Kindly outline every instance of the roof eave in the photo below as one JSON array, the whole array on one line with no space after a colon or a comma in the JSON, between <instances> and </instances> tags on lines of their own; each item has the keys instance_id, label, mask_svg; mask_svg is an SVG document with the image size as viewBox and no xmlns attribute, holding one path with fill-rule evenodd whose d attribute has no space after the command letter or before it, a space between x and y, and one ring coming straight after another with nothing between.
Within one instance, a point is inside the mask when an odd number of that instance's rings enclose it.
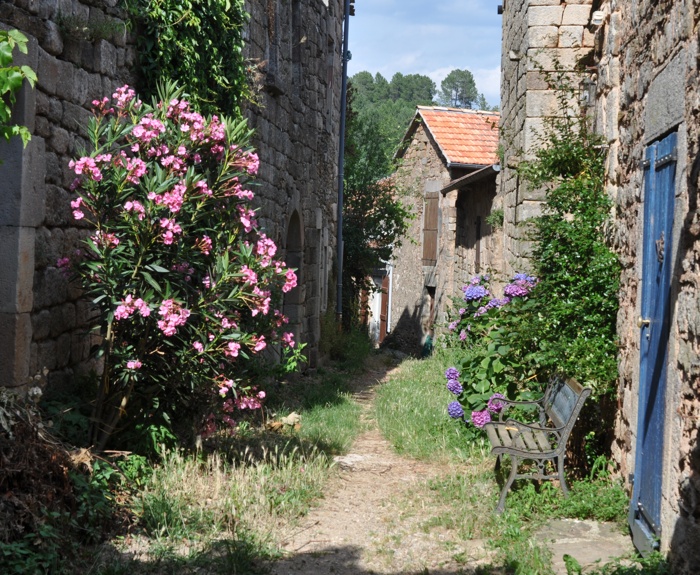
<instances>
[{"instance_id":1,"label":"roof eave","mask_svg":"<svg viewBox=\"0 0 700 575\"><path fill-rule=\"evenodd\" d=\"M475 183L491 176L495 176L501 169L500 164L486 165L488 166L479 165L477 170L470 173L449 183L446 187L441 190L441 194L444 195L456 189L461 189L468 185Z\"/></svg>"}]
</instances>

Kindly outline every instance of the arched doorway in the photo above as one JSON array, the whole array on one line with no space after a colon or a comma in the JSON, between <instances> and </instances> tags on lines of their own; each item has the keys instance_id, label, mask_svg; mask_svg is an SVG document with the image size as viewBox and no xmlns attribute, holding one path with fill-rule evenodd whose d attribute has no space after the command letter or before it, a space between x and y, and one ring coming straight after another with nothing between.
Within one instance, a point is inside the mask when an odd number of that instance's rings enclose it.
<instances>
[{"instance_id":1,"label":"arched doorway","mask_svg":"<svg viewBox=\"0 0 700 575\"><path fill-rule=\"evenodd\" d=\"M283 312L289 319L288 329L295 335L295 341L301 342L302 326L304 315L304 299L303 295L304 289L303 266L303 228L298 211L294 210L288 224L285 244L286 260L288 267L296 269L297 279L297 286L284 295Z\"/></svg>"}]
</instances>

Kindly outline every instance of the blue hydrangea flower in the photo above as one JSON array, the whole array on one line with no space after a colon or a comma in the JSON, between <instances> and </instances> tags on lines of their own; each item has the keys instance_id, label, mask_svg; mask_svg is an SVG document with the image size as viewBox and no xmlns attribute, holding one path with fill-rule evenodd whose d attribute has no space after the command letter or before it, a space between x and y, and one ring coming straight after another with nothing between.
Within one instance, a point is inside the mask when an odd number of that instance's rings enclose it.
<instances>
[{"instance_id":1,"label":"blue hydrangea flower","mask_svg":"<svg viewBox=\"0 0 700 575\"><path fill-rule=\"evenodd\" d=\"M446 386L449 391L455 395L460 395L463 391L463 387L457 379L449 379Z\"/></svg>"},{"instance_id":2,"label":"blue hydrangea flower","mask_svg":"<svg viewBox=\"0 0 700 575\"><path fill-rule=\"evenodd\" d=\"M454 367L450 367L445 370L444 376L449 380L452 379L458 379L460 376L460 372Z\"/></svg>"},{"instance_id":3,"label":"blue hydrangea flower","mask_svg":"<svg viewBox=\"0 0 700 575\"><path fill-rule=\"evenodd\" d=\"M454 401L449 403L447 408L448 414L452 419L462 418L464 415L464 411L461 405L458 401Z\"/></svg>"},{"instance_id":4,"label":"blue hydrangea flower","mask_svg":"<svg viewBox=\"0 0 700 575\"><path fill-rule=\"evenodd\" d=\"M489 295L489 291L483 286L479 285L468 285L463 288L464 296L465 301L474 301L479 300Z\"/></svg>"}]
</instances>

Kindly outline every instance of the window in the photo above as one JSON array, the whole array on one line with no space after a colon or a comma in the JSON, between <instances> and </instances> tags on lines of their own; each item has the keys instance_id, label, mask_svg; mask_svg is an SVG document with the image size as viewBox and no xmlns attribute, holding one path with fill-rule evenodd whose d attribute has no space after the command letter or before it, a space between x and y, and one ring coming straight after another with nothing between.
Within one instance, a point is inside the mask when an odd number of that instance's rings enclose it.
<instances>
[{"instance_id":1,"label":"window","mask_svg":"<svg viewBox=\"0 0 700 575\"><path fill-rule=\"evenodd\" d=\"M422 258L423 262L423 266L435 266L437 262L438 230L439 192L429 192L425 194L424 204L423 225L423 253Z\"/></svg>"}]
</instances>

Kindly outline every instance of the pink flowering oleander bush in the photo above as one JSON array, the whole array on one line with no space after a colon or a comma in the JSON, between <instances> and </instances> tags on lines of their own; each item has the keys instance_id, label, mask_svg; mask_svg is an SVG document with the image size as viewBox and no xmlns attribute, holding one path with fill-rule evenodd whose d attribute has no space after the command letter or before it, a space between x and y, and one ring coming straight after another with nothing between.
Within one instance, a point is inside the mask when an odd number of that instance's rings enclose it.
<instances>
[{"instance_id":1,"label":"pink flowering oleander bush","mask_svg":"<svg viewBox=\"0 0 700 575\"><path fill-rule=\"evenodd\" d=\"M496 297L487 274L474 276L462 289L462 297L454 299L453 319L448 325L447 344L464 351L459 367L451 367L446 370L447 389L456 396L447 409L451 418L466 422L473 436L477 436L482 428L503 410L503 399L524 400L531 399L541 387L534 380L537 373L532 367L537 365L529 351L530 341L523 333L523 321L531 305L538 279L526 274L516 274L503 289L503 297ZM460 417L454 416L459 411L455 405L461 406L462 410Z\"/></svg>"},{"instance_id":2,"label":"pink flowering oleander bush","mask_svg":"<svg viewBox=\"0 0 700 575\"><path fill-rule=\"evenodd\" d=\"M208 414L202 429L211 433L213 423L235 426L236 409L253 409L265 394L251 391L250 375L263 354L276 353L282 357L282 367L298 363L301 349L285 326L287 319L282 313L283 295L296 287L296 274L281 260L276 243L259 230L250 186L260 162L248 144L250 133L243 120L232 121L216 116L205 117L196 112L172 85L161 89L161 99L149 105L139 100L133 90L124 85L109 98L94 102L94 115L88 127L91 149L69 163L76 177L71 189L76 193L71 203L74 218L89 230L80 252L59 262L62 271L71 265L87 296L99 311L97 322L102 338L97 352L104 360L90 441L101 449L126 413L165 423L183 415Z\"/></svg>"}]
</instances>

